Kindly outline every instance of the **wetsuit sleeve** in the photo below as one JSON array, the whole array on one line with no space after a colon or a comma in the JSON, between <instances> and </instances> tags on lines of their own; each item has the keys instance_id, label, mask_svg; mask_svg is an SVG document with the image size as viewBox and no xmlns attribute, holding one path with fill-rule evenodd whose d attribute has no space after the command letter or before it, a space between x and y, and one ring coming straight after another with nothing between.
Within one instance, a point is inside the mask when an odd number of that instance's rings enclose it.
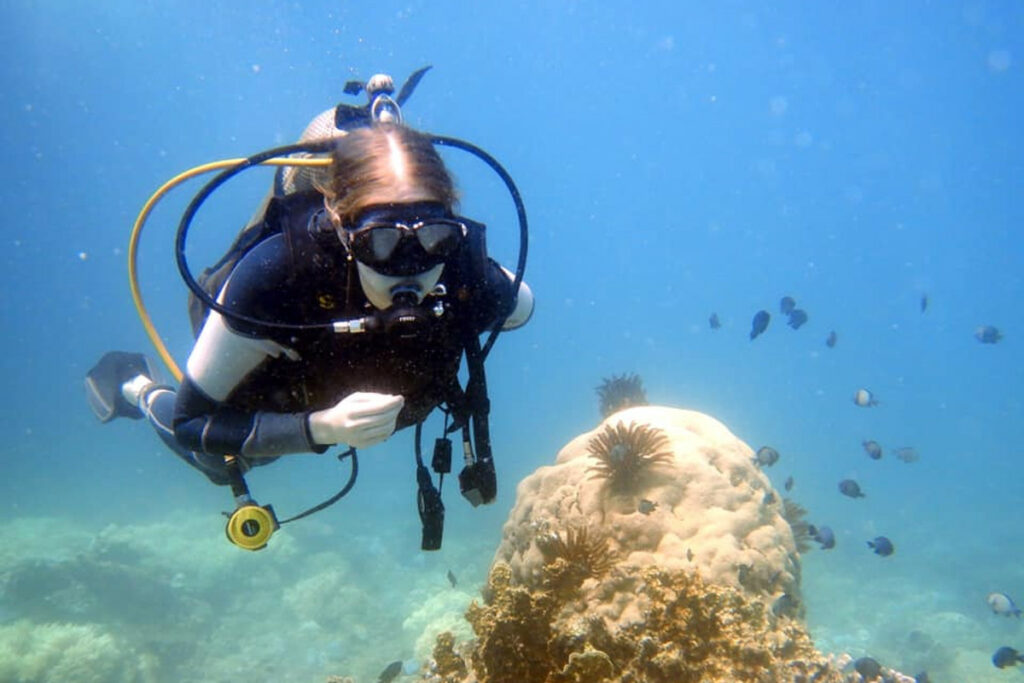
<instances>
[{"instance_id":1,"label":"wetsuit sleeve","mask_svg":"<svg viewBox=\"0 0 1024 683\"><path fill-rule=\"evenodd\" d=\"M193 451L211 454L236 454L251 458L270 457L299 452L324 452L328 447L314 445L309 429L307 413L245 412L215 401L205 394L193 379L186 377L177 394L173 426L175 438L182 446Z\"/></svg>"},{"instance_id":2,"label":"wetsuit sleeve","mask_svg":"<svg viewBox=\"0 0 1024 683\"><path fill-rule=\"evenodd\" d=\"M259 334L256 329L240 329L242 325L229 324L221 314L211 312L201 330L188 361L186 375L177 394L173 424L175 439L189 450L211 454L233 454L256 458L303 452L324 452L326 447L314 445L309 429L307 413L278 413L241 410L231 405L230 398L237 387L271 357L285 356L298 359L296 351ZM283 287L275 290L274 283L280 283L287 265L282 259L282 246L272 239L255 248L241 260L217 298L234 310L253 311L250 302L280 298ZM264 312L256 311L256 318Z\"/></svg>"}]
</instances>

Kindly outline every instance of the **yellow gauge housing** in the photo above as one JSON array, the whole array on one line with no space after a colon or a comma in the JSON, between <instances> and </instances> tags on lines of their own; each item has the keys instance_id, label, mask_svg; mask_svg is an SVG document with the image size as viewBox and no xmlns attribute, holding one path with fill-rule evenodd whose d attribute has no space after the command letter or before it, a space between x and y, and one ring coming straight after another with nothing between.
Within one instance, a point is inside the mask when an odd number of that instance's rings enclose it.
<instances>
[{"instance_id":1,"label":"yellow gauge housing","mask_svg":"<svg viewBox=\"0 0 1024 683\"><path fill-rule=\"evenodd\" d=\"M233 512L228 521L225 529L228 539L237 546L243 549L254 551L265 548L272 534L280 527L271 507L248 504L239 507Z\"/></svg>"}]
</instances>

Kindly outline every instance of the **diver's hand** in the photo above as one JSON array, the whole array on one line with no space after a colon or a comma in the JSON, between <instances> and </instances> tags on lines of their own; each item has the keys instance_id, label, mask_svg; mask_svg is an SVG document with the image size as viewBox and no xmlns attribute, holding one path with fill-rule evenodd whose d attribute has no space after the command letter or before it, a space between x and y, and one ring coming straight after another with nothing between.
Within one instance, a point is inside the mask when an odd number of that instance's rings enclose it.
<instances>
[{"instance_id":1,"label":"diver's hand","mask_svg":"<svg viewBox=\"0 0 1024 683\"><path fill-rule=\"evenodd\" d=\"M356 392L346 396L333 407L311 413L308 418L310 433L317 445L333 445L339 443L344 443L357 448L367 447L385 440L394 432L398 415L404 404L404 397L395 395L365 392Z\"/></svg>"}]
</instances>

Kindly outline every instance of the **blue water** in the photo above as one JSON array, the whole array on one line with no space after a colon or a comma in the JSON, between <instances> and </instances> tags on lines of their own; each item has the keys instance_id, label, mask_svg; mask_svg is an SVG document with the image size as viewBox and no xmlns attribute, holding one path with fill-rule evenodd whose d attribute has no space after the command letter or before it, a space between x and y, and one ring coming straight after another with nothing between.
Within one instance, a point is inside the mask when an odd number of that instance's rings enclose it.
<instances>
[{"instance_id":1,"label":"blue water","mask_svg":"<svg viewBox=\"0 0 1024 683\"><path fill-rule=\"evenodd\" d=\"M390 661L415 656L403 620L447 584L443 572L454 567L468 602L485 575L517 482L598 421L594 388L604 376L638 372L652 402L709 412L753 447L771 443L783 456L771 473L776 486L793 474L793 497L837 532L838 548L804 557L804 588L809 624L821 647L942 672L932 680L1001 680L986 658L1001 644L1024 648L1024 627L987 612L985 594L996 589L1024 599L1022 504L1024 185L1024 10L1017 2L704 3L458 2L289 3L13 2L0 8L0 135L4 146L0 367L7 395L0 410L5 570L26 558L61 559L85 551L101 529L166 524L171 557L224 555L209 572L230 571L245 607L222 605L197 628L201 642L232 642L223 634L257 620L264 650L286 658L271 672L243 653L230 672L216 653L159 654L193 669L156 671L157 680L184 680L205 669L208 680L320 680L332 673L371 679ZM474 141L504 162L523 192L532 225L527 278L538 300L529 326L502 337L489 362L493 434L501 477L500 500L487 510L472 510L449 489L446 550L427 557L418 551L410 434L364 454L360 483L351 497L292 532L292 553L238 558L219 533L228 496L173 459L142 424L97 425L83 402L80 378L105 349L150 349L129 298L125 252L132 221L146 198L170 176L208 160L240 156L294 140L311 117L339 101L343 82L385 70L399 79L426 63L434 65L405 109L413 126ZM157 207L143 240L140 257L142 291L155 323L180 361L191 342L171 247L177 217L197 185L187 185ZM331 458L294 458L253 475L254 493L287 514L331 494L343 475ZM465 213L488 223L490 249L506 264L515 259L517 239L512 206L482 166L454 157ZM196 227L196 259L212 261L248 217L270 179L256 171L213 200ZM341 583L375 599L348 603L337 624L312 628L294 602L271 600L336 562L351 568ZM788 293L811 318L794 332L777 312L778 299ZM762 307L775 314L767 332L753 343L747 338L751 316ZM893 538L898 552L883 561L863 544L880 533ZM922 629L942 644L923 658L905 638ZM866 500L840 497L835 483L849 476L861 482ZM980 345L973 330L989 323L1006 335L998 345ZM878 407L858 409L850 398L862 386L878 395ZM878 439L888 455L874 463L860 449L865 438ZM887 451L913 445L921 461L904 465ZM18 616L14 608L0 605L0 628ZM724 325L714 333L705 322L714 310ZM151 561L173 575L173 558ZM823 341L834 328L839 342L830 350Z\"/></svg>"}]
</instances>

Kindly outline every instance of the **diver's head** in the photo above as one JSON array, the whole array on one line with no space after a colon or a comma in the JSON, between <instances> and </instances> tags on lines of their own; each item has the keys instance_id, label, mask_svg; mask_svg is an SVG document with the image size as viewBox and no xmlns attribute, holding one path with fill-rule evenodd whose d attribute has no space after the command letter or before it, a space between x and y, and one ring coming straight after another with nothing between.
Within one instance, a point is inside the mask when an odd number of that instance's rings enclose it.
<instances>
[{"instance_id":1,"label":"diver's head","mask_svg":"<svg viewBox=\"0 0 1024 683\"><path fill-rule=\"evenodd\" d=\"M429 137L402 125L379 123L354 129L336 139L327 180L318 188L325 196L325 205L336 226L351 226L369 206L419 202L436 202L451 214L458 202L453 180Z\"/></svg>"},{"instance_id":2,"label":"diver's head","mask_svg":"<svg viewBox=\"0 0 1024 683\"><path fill-rule=\"evenodd\" d=\"M356 261L361 284L370 302L378 309L390 308L401 298L405 306L414 295L417 304L438 284L446 260L455 252L466 233L466 227L452 217L456 196L452 179L429 138L401 125L377 124L353 130L338 140L333 151L328 180L319 188L325 197L325 206L342 242Z\"/></svg>"}]
</instances>

